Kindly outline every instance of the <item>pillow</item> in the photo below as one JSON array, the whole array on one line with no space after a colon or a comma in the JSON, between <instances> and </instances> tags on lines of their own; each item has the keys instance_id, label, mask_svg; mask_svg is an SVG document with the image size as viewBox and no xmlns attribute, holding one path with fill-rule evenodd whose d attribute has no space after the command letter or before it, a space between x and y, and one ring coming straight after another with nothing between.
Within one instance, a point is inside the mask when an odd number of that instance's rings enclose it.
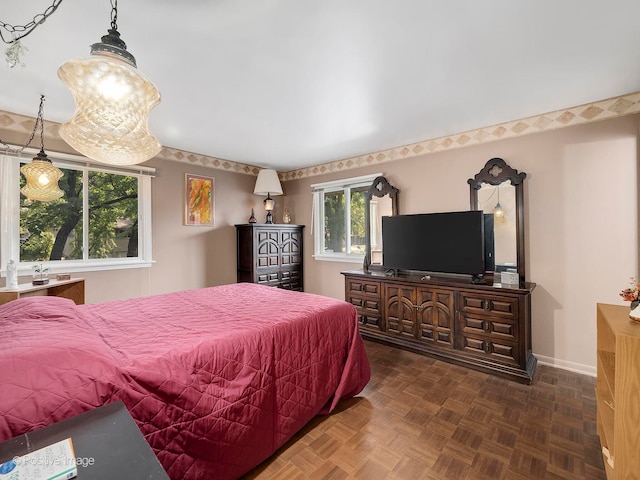
<instances>
[{"instance_id":1,"label":"pillow","mask_svg":"<svg viewBox=\"0 0 640 480\"><path fill-rule=\"evenodd\" d=\"M80 317L76 311L76 304L71 300L63 297L47 296L35 296L31 297L23 297L0 306L0 325L10 322L18 321L22 322L29 319L47 319L53 321L59 321L80 320Z\"/></svg>"}]
</instances>

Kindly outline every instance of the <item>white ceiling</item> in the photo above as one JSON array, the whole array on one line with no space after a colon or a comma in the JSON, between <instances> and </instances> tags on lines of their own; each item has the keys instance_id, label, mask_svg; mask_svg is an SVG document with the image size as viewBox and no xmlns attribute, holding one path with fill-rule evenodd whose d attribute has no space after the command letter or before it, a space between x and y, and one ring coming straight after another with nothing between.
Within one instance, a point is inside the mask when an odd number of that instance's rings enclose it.
<instances>
[{"instance_id":1,"label":"white ceiling","mask_svg":"<svg viewBox=\"0 0 640 480\"><path fill-rule=\"evenodd\" d=\"M640 91L640 0L203 0L122 0L118 5L118 29L138 63L138 68L155 83L162 93L162 103L151 112L150 129L166 146L239 162L286 171L399 146L633 92ZM110 25L109 0L63 0L57 11L22 42L29 50L22 59L26 66L9 69L0 64L0 110L35 116L40 94L46 94L45 119L65 123L73 115L74 99L55 74L58 66L68 60L89 55L89 45L98 41ZM46 9L53 0L2 1L1 22L22 26Z\"/></svg>"}]
</instances>

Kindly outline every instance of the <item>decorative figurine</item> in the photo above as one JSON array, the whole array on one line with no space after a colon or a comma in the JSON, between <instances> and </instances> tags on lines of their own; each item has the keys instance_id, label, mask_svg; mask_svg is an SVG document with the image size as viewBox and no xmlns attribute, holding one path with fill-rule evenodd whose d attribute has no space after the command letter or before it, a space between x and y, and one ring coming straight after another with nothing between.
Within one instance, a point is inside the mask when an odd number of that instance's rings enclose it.
<instances>
[{"instance_id":1,"label":"decorative figurine","mask_svg":"<svg viewBox=\"0 0 640 480\"><path fill-rule=\"evenodd\" d=\"M254 209L252 207L251 211L251 215L249 219L248 218L248 223L256 223L257 221L257 220L254 213Z\"/></svg>"},{"instance_id":2,"label":"decorative figurine","mask_svg":"<svg viewBox=\"0 0 640 480\"><path fill-rule=\"evenodd\" d=\"M283 223L286 224L290 224L291 222L291 216L286 207L285 206L283 217Z\"/></svg>"},{"instance_id":3,"label":"decorative figurine","mask_svg":"<svg viewBox=\"0 0 640 480\"><path fill-rule=\"evenodd\" d=\"M7 265L7 280L6 285L8 289L14 289L18 288L17 266L14 260L10 259Z\"/></svg>"}]
</instances>

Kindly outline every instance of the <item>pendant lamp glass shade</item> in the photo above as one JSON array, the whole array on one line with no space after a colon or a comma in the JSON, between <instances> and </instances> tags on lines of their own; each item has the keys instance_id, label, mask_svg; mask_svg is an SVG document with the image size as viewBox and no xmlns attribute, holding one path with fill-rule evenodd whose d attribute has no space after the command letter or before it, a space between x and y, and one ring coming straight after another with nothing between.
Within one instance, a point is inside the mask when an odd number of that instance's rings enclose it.
<instances>
[{"instance_id":1,"label":"pendant lamp glass shade","mask_svg":"<svg viewBox=\"0 0 640 480\"><path fill-rule=\"evenodd\" d=\"M160 93L153 83L136 68L135 58L126 49L126 44L121 40L115 23L117 3L112 12L112 27L99 43L92 45L90 57L68 61L59 67L58 76L73 94L77 110L72 119L60 127L59 134L69 145L82 154L99 162L115 165L127 165L141 163L160 153L161 146L156 137L151 134L148 127L148 118L150 110L160 103Z\"/></svg>"},{"instance_id":2,"label":"pendant lamp glass shade","mask_svg":"<svg viewBox=\"0 0 640 480\"><path fill-rule=\"evenodd\" d=\"M26 181L26 185L20 190L22 194L30 200L46 202L55 200L61 198L65 193L58 187L58 181L63 175L62 171L54 167L42 149L33 159L31 163L23 165L20 170L25 177Z\"/></svg>"},{"instance_id":3,"label":"pendant lamp glass shade","mask_svg":"<svg viewBox=\"0 0 640 480\"><path fill-rule=\"evenodd\" d=\"M500 191L499 186L497 187L498 197L497 202L495 207L493 211L494 219L500 221L504 221L506 213L502 206L500 204Z\"/></svg>"}]
</instances>

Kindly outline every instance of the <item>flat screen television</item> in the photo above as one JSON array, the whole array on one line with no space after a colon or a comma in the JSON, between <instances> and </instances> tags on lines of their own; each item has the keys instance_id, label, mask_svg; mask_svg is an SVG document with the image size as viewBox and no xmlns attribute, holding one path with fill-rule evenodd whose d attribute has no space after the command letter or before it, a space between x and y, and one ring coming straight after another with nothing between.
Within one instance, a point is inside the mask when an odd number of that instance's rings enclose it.
<instances>
[{"instance_id":1,"label":"flat screen television","mask_svg":"<svg viewBox=\"0 0 640 480\"><path fill-rule=\"evenodd\" d=\"M485 270L485 252L484 219L482 211L465 211L461 212L436 213L392 216L382 218L383 267L391 269L413 270L425 272L456 274L465 274L475 276L483 274Z\"/></svg>"}]
</instances>

